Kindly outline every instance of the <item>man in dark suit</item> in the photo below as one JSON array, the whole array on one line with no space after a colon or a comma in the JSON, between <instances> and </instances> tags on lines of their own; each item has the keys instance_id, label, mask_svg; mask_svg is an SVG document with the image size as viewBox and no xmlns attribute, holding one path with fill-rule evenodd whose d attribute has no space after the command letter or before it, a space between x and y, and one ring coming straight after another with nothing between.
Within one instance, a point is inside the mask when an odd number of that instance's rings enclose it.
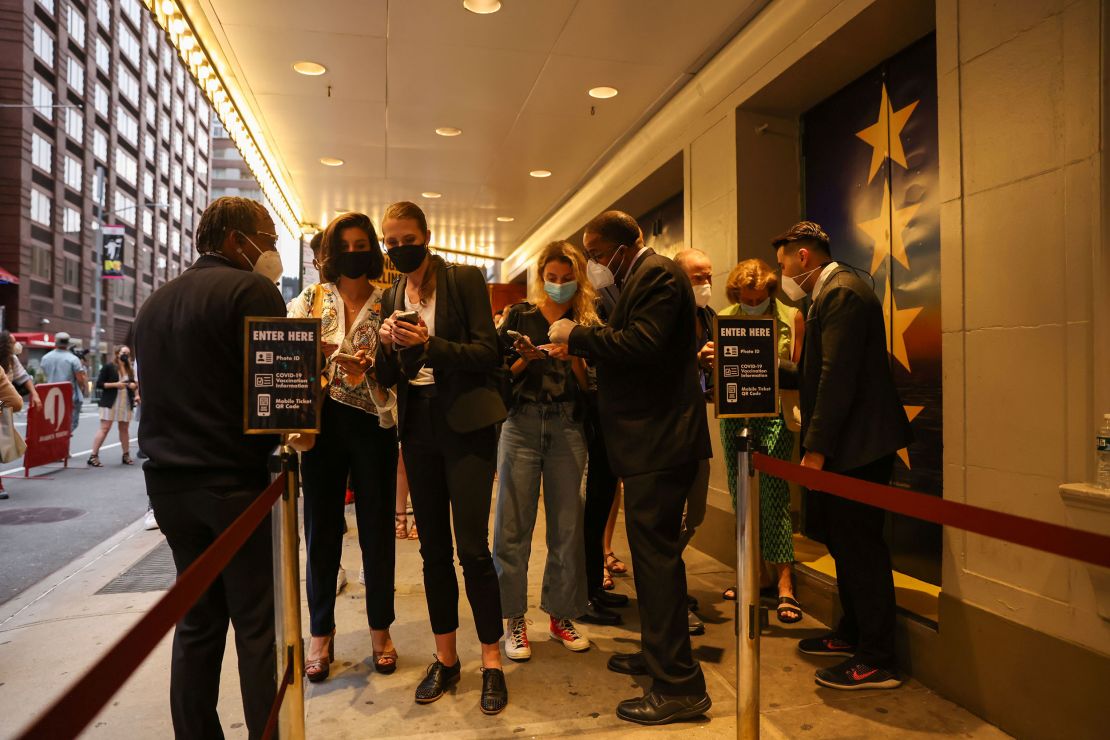
<instances>
[{"instance_id":1,"label":"man in dark suit","mask_svg":"<svg viewBox=\"0 0 1110 740\"><path fill-rule=\"evenodd\" d=\"M619 211L607 211L586 225L582 243L591 260L591 281L600 289L613 282L621 291L607 326L585 327L563 319L552 325L549 336L554 343L568 342L571 353L588 358L597 368L601 422L613 471L624 480L626 518L641 620L642 653L613 655L609 668L619 673L651 675L654 684L644 697L620 702L617 716L641 724L662 724L703 714L711 705L699 664L693 659L687 627L686 581L680 533L684 505L711 453L704 401L698 379L694 296L686 274L670 260L645 247L635 219Z\"/></svg>"},{"instance_id":2,"label":"man in dark suit","mask_svg":"<svg viewBox=\"0 0 1110 740\"><path fill-rule=\"evenodd\" d=\"M797 370L801 401L803 466L889 485L896 453L911 442L910 426L891 375L882 307L872 287L831 258L828 237L816 223L802 221L773 241L783 278L782 288L791 299L810 298L801 362ZM832 495L824 496L823 506L829 552L835 560L843 617L835 632L799 642L802 653L847 658L833 667L816 671L819 684L838 689L891 688L899 687L894 641L896 607L889 550L883 536L884 511Z\"/></svg>"}]
</instances>

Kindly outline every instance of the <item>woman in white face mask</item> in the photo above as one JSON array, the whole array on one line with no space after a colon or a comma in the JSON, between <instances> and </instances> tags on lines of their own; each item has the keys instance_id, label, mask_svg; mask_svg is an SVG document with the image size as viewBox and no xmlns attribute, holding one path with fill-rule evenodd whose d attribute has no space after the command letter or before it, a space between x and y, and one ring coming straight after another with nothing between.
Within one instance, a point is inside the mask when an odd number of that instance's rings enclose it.
<instances>
[{"instance_id":1,"label":"woman in white face mask","mask_svg":"<svg viewBox=\"0 0 1110 740\"><path fill-rule=\"evenodd\" d=\"M720 315L772 316L776 327L780 361L796 362L800 359L804 326L804 321L800 311L775 299L774 295L778 282L775 272L768 264L758 259L748 259L737 264L729 274L725 292L732 305L721 311ZM789 488L785 480L760 473L760 542L762 558L774 566L778 599L777 618L783 623L795 623L803 617L801 607L794 597L792 571L794 556ZM793 403L780 402L779 417L746 420L760 444L766 446L770 454L780 459L790 460L794 446L794 434L788 429L784 413L793 414ZM728 473L729 490L735 509L736 497L736 456L735 441L745 419L721 419L721 436ZM726 589L725 598L736 599L735 589Z\"/></svg>"}]
</instances>

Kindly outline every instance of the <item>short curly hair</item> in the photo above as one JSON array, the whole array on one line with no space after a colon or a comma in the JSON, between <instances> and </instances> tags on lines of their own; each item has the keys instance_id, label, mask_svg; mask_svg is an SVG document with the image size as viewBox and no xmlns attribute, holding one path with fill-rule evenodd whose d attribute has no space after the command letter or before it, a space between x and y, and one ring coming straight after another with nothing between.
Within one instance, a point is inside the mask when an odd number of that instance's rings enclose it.
<instances>
[{"instance_id":1,"label":"short curly hair","mask_svg":"<svg viewBox=\"0 0 1110 740\"><path fill-rule=\"evenodd\" d=\"M256 232L261 220L270 217L265 207L260 203L252 199L236 196L225 196L216 199L206 207L197 226L195 239L198 253L205 254L219 251L230 232L239 231L248 235Z\"/></svg>"},{"instance_id":2,"label":"short curly hair","mask_svg":"<svg viewBox=\"0 0 1110 740\"><path fill-rule=\"evenodd\" d=\"M778 286L778 280L775 272L768 264L761 260L753 258L739 262L730 272L726 284L726 296L731 303L740 303L740 289L745 288L757 290L765 290L772 295Z\"/></svg>"}]
</instances>

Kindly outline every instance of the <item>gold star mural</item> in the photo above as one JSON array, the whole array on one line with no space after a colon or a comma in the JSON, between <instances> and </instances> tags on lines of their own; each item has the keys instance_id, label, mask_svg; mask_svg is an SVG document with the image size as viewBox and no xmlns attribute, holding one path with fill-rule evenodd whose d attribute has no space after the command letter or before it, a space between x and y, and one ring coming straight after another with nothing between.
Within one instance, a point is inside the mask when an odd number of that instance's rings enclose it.
<instances>
[{"instance_id":1,"label":"gold star mural","mask_svg":"<svg viewBox=\"0 0 1110 740\"><path fill-rule=\"evenodd\" d=\"M884 188L880 214L876 218L857 223L857 227L863 231L872 240L874 247L870 273L874 273L882 263L888 253L906 268L910 268L903 233L908 227L922 204L917 203L894 209L893 218L891 214L891 200L889 188Z\"/></svg>"},{"instance_id":2,"label":"gold star mural","mask_svg":"<svg viewBox=\"0 0 1110 740\"><path fill-rule=\"evenodd\" d=\"M908 418L911 424L917 416L922 412L925 406L917 406L905 405L904 408ZM911 469L910 459L908 451L908 448L902 448L897 453L898 456L906 466L909 469Z\"/></svg>"},{"instance_id":3,"label":"gold star mural","mask_svg":"<svg viewBox=\"0 0 1110 740\"><path fill-rule=\"evenodd\" d=\"M861 131L855 135L873 147L868 183L872 181L887 157L905 168L908 167L900 136L903 128L919 102L915 101L897 111L892 109L885 84L882 84L881 99L877 122Z\"/></svg>"},{"instance_id":4,"label":"gold star mural","mask_svg":"<svg viewBox=\"0 0 1110 740\"><path fill-rule=\"evenodd\" d=\"M883 299L884 313L890 344L889 351L895 358L907 371L911 371L904 335L910 325L922 311L924 307L915 307L903 309L898 309L891 287L891 282L888 278L885 282L885 287Z\"/></svg>"}]
</instances>

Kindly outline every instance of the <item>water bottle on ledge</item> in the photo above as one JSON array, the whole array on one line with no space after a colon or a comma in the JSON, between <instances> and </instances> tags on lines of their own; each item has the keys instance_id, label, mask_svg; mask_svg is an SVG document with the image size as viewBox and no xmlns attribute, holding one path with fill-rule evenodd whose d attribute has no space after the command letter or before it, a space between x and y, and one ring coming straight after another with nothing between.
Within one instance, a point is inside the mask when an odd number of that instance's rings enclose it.
<instances>
[{"instance_id":1,"label":"water bottle on ledge","mask_svg":"<svg viewBox=\"0 0 1110 740\"><path fill-rule=\"evenodd\" d=\"M1097 445L1096 449L1097 461L1097 474L1096 481L1098 486L1110 491L1110 414L1105 414L1103 418L1103 424L1097 435Z\"/></svg>"}]
</instances>

